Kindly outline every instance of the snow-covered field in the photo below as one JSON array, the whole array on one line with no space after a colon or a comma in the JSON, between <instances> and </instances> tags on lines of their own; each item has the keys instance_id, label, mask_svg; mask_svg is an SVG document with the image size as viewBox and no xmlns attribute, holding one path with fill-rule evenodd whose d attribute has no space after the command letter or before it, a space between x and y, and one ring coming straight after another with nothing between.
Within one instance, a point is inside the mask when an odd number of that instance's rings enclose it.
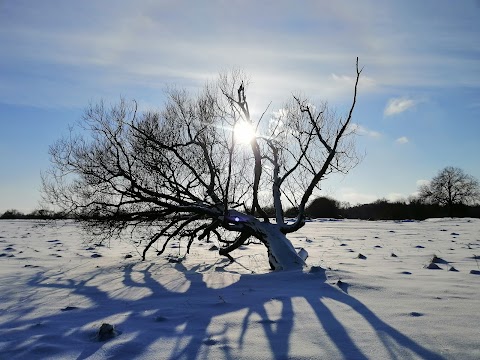
<instances>
[{"instance_id":1,"label":"snow-covered field","mask_svg":"<svg viewBox=\"0 0 480 360\"><path fill-rule=\"evenodd\" d=\"M0 359L417 359L480 359L480 219L433 219L421 222L314 221L290 237L295 246L309 251L308 263L313 267L304 271L269 273L265 250L261 245L252 245L233 252L239 263L230 264L210 248L212 244L194 244L189 256L183 262L172 262L178 254L183 255L185 248L175 243L169 250L173 258L157 257L153 251L143 263L133 245L126 241L112 241L109 246L94 246L73 222L49 224L33 221L0 221ZM114 326L113 337L100 341L98 331L103 322ZM425 268L435 254L437 269Z\"/></svg>"}]
</instances>

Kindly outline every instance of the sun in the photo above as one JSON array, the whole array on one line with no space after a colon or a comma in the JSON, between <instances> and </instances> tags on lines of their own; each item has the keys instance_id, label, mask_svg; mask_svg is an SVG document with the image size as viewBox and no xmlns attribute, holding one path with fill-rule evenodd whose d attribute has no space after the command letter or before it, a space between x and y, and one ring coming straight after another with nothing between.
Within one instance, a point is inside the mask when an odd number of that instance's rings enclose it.
<instances>
[{"instance_id":1,"label":"sun","mask_svg":"<svg viewBox=\"0 0 480 360\"><path fill-rule=\"evenodd\" d=\"M234 128L234 132L235 140L240 143L245 144L249 144L256 137L256 133L255 130L251 124L245 121L241 121L236 124Z\"/></svg>"}]
</instances>

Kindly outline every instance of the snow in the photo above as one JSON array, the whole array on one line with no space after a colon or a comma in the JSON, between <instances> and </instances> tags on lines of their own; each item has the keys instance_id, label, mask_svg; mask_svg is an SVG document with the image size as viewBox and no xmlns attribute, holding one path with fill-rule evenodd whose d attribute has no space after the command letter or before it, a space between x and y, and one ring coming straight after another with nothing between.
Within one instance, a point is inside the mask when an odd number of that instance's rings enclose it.
<instances>
[{"instance_id":1,"label":"snow","mask_svg":"<svg viewBox=\"0 0 480 360\"><path fill-rule=\"evenodd\" d=\"M209 251L212 244L194 244L185 261L175 262L185 251L185 244L171 244L169 256L157 257L153 251L142 263L136 248L126 240L112 240L109 247L87 243L88 237L72 221L49 224L33 221L0 220L0 359L299 359L479 359L480 353L478 324L480 319L480 219L430 219L422 222L371 222L354 220L334 221L313 220L299 231L289 236L297 250L304 248L309 253L308 262L311 267L301 271L270 272L265 249L262 245L243 246L231 253L239 262L230 265L217 251ZM114 325L112 338L100 341L98 332L103 323ZM428 269L432 262L441 269ZM452 266L459 271L449 271Z\"/></svg>"}]
</instances>

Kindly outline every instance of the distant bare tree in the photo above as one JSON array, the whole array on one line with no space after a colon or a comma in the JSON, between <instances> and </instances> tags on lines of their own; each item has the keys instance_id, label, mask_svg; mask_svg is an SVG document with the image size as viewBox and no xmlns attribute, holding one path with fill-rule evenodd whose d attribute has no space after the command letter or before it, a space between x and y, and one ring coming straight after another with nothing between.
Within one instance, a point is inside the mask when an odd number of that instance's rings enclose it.
<instances>
[{"instance_id":1,"label":"distant bare tree","mask_svg":"<svg viewBox=\"0 0 480 360\"><path fill-rule=\"evenodd\" d=\"M200 94L193 97L181 90L170 90L163 111L140 113L135 102L120 101L118 105L109 107L102 103L90 106L85 112L80 133L72 130L69 136L58 141L50 149L52 168L42 175L44 199L68 214L73 214L92 230L108 237L116 236L125 231L143 231L149 234L144 244L143 259L154 244L159 243L158 254L163 253L171 239L187 238L187 254L194 240L205 241L216 239L221 243L220 254L233 260L230 253L246 243L249 238L256 238L266 246L272 269L302 268L305 264L285 235L304 227L306 205L314 191L328 174L338 172L345 173L358 163L353 142L354 127L350 126L357 95L357 88L361 72L357 58L353 100L345 117L338 116L324 103L314 107L306 98L295 95L288 104L271 118L262 115L252 119L246 96L247 84L242 73L237 71L221 76L218 82L206 86ZM284 218L283 205L285 201L299 210L295 221L287 222ZM262 207L266 204L275 206L275 222L270 220Z\"/></svg>"},{"instance_id":2,"label":"distant bare tree","mask_svg":"<svg viewBox=\"0 0 480 360\"><path fill-rule=\"evenodd\" d=\"M465 204L465 205L474 203L480 199L480 189L478 180L472 176L467 174L460 168L449 166L440 171L430 182L419 187L419 198L428 203L437 204L448 207L450 216L454 216L454 206L461 204Z\"/></svg>"}]
</instances>

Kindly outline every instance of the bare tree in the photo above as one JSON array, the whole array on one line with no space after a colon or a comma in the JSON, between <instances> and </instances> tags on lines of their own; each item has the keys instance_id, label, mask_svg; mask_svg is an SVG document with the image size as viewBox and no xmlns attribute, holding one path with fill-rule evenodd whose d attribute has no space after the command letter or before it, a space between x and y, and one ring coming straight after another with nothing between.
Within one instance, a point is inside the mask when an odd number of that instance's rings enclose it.
<instances>
[{"instance_id":1,"label":"bare tree","mask_svg":"<svg viewBox=\"0 0 480 360\"><path fill-rule=\"evenodd\" d=\"M358 163L353 142L354 127L350 126L357 95L357 88L361 72L357 57L353 100L345 117L337 116L325 103L315 106L302 97L296 96L271 118L266 117L266 111L256 119L252 118L246 97L247 87L243 74L238 71L221 76L218 82L207 85L199 95L193 97L181 90L170 90L164 109L160 112L139 113L136 102L129 103L124 100L111 108L102 103L90 106L85 112L81 132L71 131L69 136L58 141L50 149L52 168L42 175L44 199L67 213L74 214L86 226L105 236L112 237L126 231L144 231L149 234L144 244L143 259L155 243L159 254L164 252L169 242L175 238L187 238L187 252L193 241L218 240L222 245L218 253L233 260L230 253L252 238L261 241L268 250L270 266L274 269L302 268L305 263L286 236L305 225L305 206L314 191L329 173L345 172ZM283 214L283 201L298 208L298 217L293 221L287 222ZM263 207L274 204L276 220L269 219Z\"/></svg>"},{"instance_id":2,"label":"bare tree","mask_svg":"<svg viewBox=\"0 0 480 360\"><path fill-rule=\"evenodd\" d=\"M419 187L419 198L425 202L447 206L449 211L449 216L453 216L455 206L463 204L465 205L473 203L480 199L480 189L478 181L472 176L467 174L460 168L449 166L440 171L430 182Z\"/></svg>"}]
</instances>

